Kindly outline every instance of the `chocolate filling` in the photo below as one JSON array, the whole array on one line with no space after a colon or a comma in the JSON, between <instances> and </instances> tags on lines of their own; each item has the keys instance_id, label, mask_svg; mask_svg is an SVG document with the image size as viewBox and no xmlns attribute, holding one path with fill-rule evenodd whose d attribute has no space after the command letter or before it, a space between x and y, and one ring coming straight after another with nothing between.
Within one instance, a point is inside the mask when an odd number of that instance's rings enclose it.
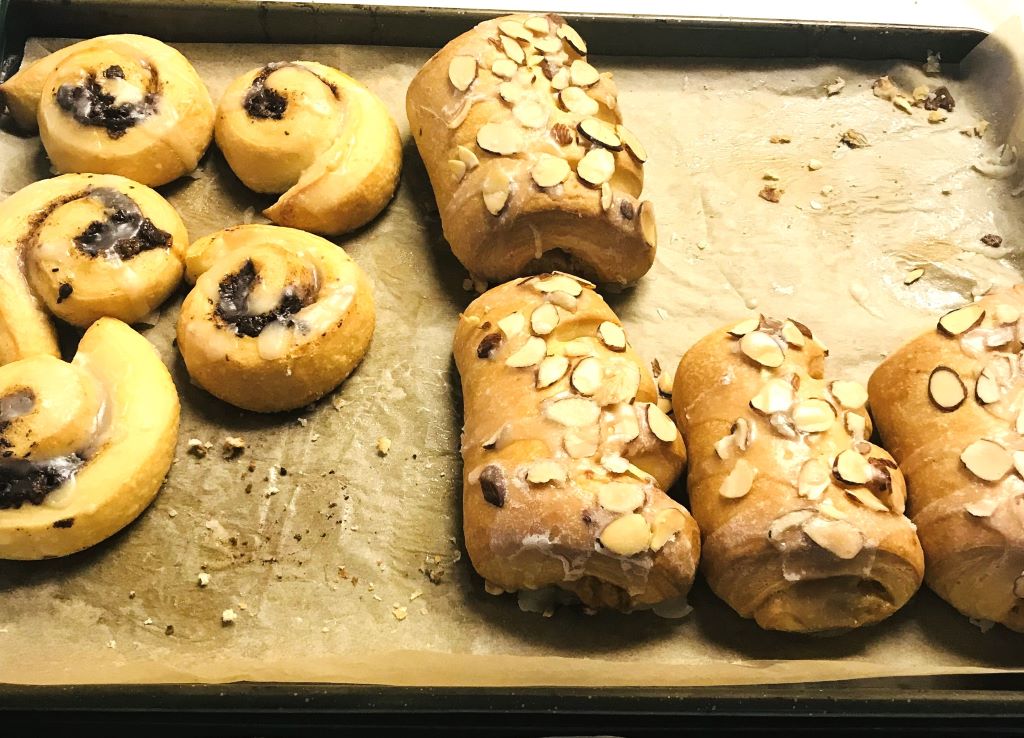
<instances>
[{"instance_id":1,"label":"chocolate filling","mask_svg":"<svg viewBox=\"0 0 1024 738\"><path fill-rule=\"evenodd\" d=\"M37 505L42 504L48 494L68 481L84 463L84 459L75 453L44 463L36 463L20 460L7 460L0 463L0 509L17 509L26 503Z\"/></svg>"},{"instance_id":2,"label":"chocolate filling","mask_svg":"<svg viewBox=\"0 0 1024 738\"><path fill-rule=\"evenodd\" d=\"M292 287L286 288L282 293L281 301L273 310L258 314L247 313L249 294L258 277L252 260L247 260L238 271L223 278L219 285L219 300L215 313L218 318L233 328L236 334L256 338L270 322L280 322L290 327L296 324L290 318L308 304Z\"/></svg>"},{"instance_id":3,"label":"chocolate filling","mask_svg":"<svg viewBox=\"0 0 1024 738\"><path fill-rule=\"evenodd\" d=\"M93 74L89 74L83 83L78 85L64 84L57 89L56 100L59 107L73 116L75 120L84 125L104 128L111 139L119 139L129 129L156 112L159 83L156 70L149 68L151 74L147 91L141 101L116 103L116 97L105 90L103 83ZM102 79L125 79L124 71L119 65L112 65L102 72Z\"/></svg>"},{"instance_id":4,"label":"chocolate filling","mask_svg":"<svg viewBox=\"0 0 1024 738\"><path fill-rule=\"evenodd\" d=\"M338 94L336 85L325 79L311 70L301 65L288 62L276 62L264 66L252 82L244 100L244 107L250 117L258 119L265 119L282 120L287 107L288 101L283 94L266 86L267 79L274 72L282 68L293 66L308 72L314 76L330 89L333 95L337 98Z\"/></svg>"},{"instance_id":5,"label":"chocolate filling","mask_svg":"<svg viewBox=\"0 0 1024 738\"><path fill-rule=\"evenodd\" d=\"M123 260L128 260L147 250L170 247L172 238L170 234L156 227L149 218L144 217L137 203L129 197L112 188L96 188L89 191L88 195L100 201L106 209L107 219L103 221L94 221L79 235L74 238L74 244L82 252L90 257L116 255Z\"/></svg>"}]
</instances>

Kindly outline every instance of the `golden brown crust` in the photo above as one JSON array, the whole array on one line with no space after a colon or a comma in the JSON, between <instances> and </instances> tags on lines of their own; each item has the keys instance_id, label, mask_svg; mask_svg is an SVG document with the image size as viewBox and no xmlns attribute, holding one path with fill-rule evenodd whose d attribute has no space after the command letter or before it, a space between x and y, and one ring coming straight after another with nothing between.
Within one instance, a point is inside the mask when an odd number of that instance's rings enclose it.
<instances>
[{"instance_id":1,"label":"golden brown crust","mask_svg":"<svg viewBox=\"0 0 1024 738\"><path fill-rule=\"evenodd\" d=\"M899 349L876 369L869 382L871 406L880 434L906 474L910 488L909 511L917 526L927 559L927 585L968 617L1000 623L1024 633L1024 481L1021 477L1024 423L1018 420L1023 407L1020 315L1024 307L1024 284L986 296L973 306L942 319L954 331L974 322L979 308L985 313L976 326L953 336L936 326ZM955 406L930 379L938 366L955 373L949 385L957 409L942 410L937 403ZM964 455L971 446L982 453ZM958 394L957 377L963 388L962 400Z\"/></svg>"},{"instance_id":2,"label":"golden brown crust","mask_svg":"<svg viewBox=\"0 0 1024 738\"><path fill-rule=\"evenodd\" d=\"M714 331L690 349L679 364L673 389L674 413L685 437L690 460L688 484L693 513L704 534L703 568L712 589L742 616L754 618L763 628L799 632L839 631L877 622L899 609L918 588L923 572L921 549L911 523L903 516L904 488L902 476L886 452L864 440L871 434L865 407L866 392L854 382L824 382L824 349L801 324L759 317Z\"/></svg>"},{"instance_id":3,"label":"golden brown crust","mask_svg":"<svg viewBox=\"0 0 1024 738\"><path fill-rule=\"evenodd\" d=\"M582 43L560 17L517 14L488 21L457 38L428 61L409 86L407 112L412 132L432 183L446 237L456 255L474 277L493 282L556 268L573 271L605 283L630 284L647 272L655 257L656 233L652 204L638 201L642 188L644 151L631 133L616 126L622 123L611 74L599 75L576 46Z\"/></svg>"},{"instance_id":4,"label":"golden brown crust","mask_svg":"<svg viewBox=\"0 0 1024 738\"><path fill-rule=\"evenodd\" d=\"M463 511L466 545L475 568L493 586L510 591L556 586L575 593L585 605L630 610L685 596L691 586L699 554L699 533L689 513L664 493L681 473L686 458L682 441L668 417L656 407L657 391L647 368L628 344L613 312L589 285L567 275L555 274L508 282L481 295L461 316L454 343L454 355L462 380L466 422L462 442L464 465Z\"/></svg>"}]
</instances>

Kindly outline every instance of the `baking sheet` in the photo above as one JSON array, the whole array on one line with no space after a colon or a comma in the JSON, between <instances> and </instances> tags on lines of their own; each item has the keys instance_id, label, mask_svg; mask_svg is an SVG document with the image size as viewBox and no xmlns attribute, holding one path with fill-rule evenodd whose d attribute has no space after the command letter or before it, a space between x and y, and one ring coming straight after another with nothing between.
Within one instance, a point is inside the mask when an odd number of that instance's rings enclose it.
<instances>
[{"instance_id":1,"label":"baking sheet","mask_svg":"<svg viewBox=\"0 0 1024 738\"><path fill-rule=\"evenodd\" d=\"M405 169L397 199L378 221L340 243L375 281L378 328L366 361L336 394L300 412L266 417L234 410L192 386L171 340L180 296L165 307L157 324L147 331L174 375L184 403L178 455L160 497L138 521L104 544L65 560L0 563L0 682L31 684L263 680L432 685L568 685L579 686L751 684L1022 669L1021 638L999 627L983 632L925 590L892 619L876 627L828 639L768 634L735 615L699 582L690 597L695 611L683 620L561 610L552 619L522 612L513 597L488 596L461 552L458 379L448 351L458 312L473 296L463 289L464 272L448 251L422 164L409 137L404 112L404 89L430 51L404 48L179 44L217 98L234 75L272 60L308 59L334 65L360 79L387 102L406 139ZM595 57L599 69L614 70L627 123L651 151L645 194L656 202L661 243L656 265L636 289L609 297L641 352L671 368L685 349L708 331L753 309L796 317L813 326L833 350L829 371L865 381L879 359L969 294L1019 279L1024 241L1021 203L1010 195L1014 182L983 178L970 165L1009 134L1022 96L1018 81L1005 78L1006 46L991 39L961 69L926 80L919 64L616 59ZM269 201L244 189L213 149L194 176L161 189L183 216L193 238L258 216ZM908 90L920 83L948 84L958 104L948 122L931 125L919 109L911 117L872 95L871 81L888 72ZM49 172L37 138L0 133L0 189L5 196ZM249 446L238 460L222 460L218 450L226 435L242 436ZM758 197L766 169L780 176L781 202L772 204ZM864 134L872 146L852 151L837 142L850 127ZM25 57L35 59L66 42L31 39ZM981 140L958 132L982 117L994 124ZM206 459L185 453L193 437L214 445ZM842 93L827 98L822 87L839 75L847 81ZM907 271L923 264L926 276L908 288L902 284ZM988 232L1005 238L999 250L978 242ZM231 607L239 616L234 625L222 626L221 613ZM381 436L392 442L386 457L376 451ZM201 570L211 575L208 587L196 585Z\"/></svg>"}]
</instances>

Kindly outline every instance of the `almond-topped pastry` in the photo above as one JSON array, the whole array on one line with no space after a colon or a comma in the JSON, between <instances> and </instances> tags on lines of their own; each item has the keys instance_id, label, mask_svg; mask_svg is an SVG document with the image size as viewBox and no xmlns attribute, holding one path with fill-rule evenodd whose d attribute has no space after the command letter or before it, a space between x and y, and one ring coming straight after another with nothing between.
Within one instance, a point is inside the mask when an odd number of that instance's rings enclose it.
<instances>
[{"instance_id":1,"label":"almond-topped pastry","mask_svg":"<svg viewBox=\"0 0 1024 738\"><path fill-rule=\"evenodd\" d=\"M38 128L48 157L59 172L89 172L121 175L150 186L163 185L194 169L211 141L213 130L213 104L203 83L187 59L173 48L146 36L126 34L102 36L67 46L22 69L0 86L11 114L18 126L30 132Z\"/></svg>"},{"instance_id":2,"label":"almond-topped pastry","mask_svg":"<svg viewBox=\"0 0 1024 738\"><path fill-rule=\"evenodd\" d=\"M926 581L934 591L968 617L1000 623L1024 633L1024 341L1024 284L1012 288L990 293L977 302L952 310L937 319L936 326L896 351L875 370L869 382L870 403L882 438L909 479L909 512L917 525L927 561Z\"/></svg>"},{"instance_id":3,"label":"almond-topped pastry","mask_svg":"<svg viewBox=\"0 0 1024 738\"><path fill-rule=\"evenodd\" d=\"M921 585L924 558L912 523L903 515L907 488L900 470L887 452L869 442L871 422L866 410L867 392L858 382L824 379L825 347L799 322L758 316L712 332L688 351L679 364L672 391L673 406L689 452L688 486L692 511L704 534L703 568L711 588L743 617L754 618L762 628L798 632L837 632L878 622L901 608Z\"/></svg>"},{"instance_id":4,"label":"almond-topped pastry","mask_svg":"<svg viewBox=\"0 0 1024 738\"><path fill-rule=\"evenodd\" d=\"M476 279L498 281L551 269L564 269L619 286L637 281L653 264L657 241L653 205L640 199L647 153L635 135L623 125L611 74L601 74L587 60L587 46L577 32L559 16L518 14L487 21L449 43L426 63L409 87L406 106L412 132L430 178L440 212L444 233L456 256Z\"/></svg>"},{"instance_id":5,"label":"almond-topped pastry","mask_svg":"<svg viewBox=\"0 0 1024 738\"><path fill-rule=\"evenodd\" d=\"M666 494L686 464L683 442L674 424L657 405L658 391L649 371L628 343L618 319L588 282L561 272L516 280L491 289L473 302L461 317L454 340L454 354L463 387L465 425L462 441L464 468L463 508L466 546L473 564L493 591L527 591L554 587L571 592L586 606L633 610L681 601L690 589L699 556L699 533L690 514Z\"/></svg>"}]
</instances>

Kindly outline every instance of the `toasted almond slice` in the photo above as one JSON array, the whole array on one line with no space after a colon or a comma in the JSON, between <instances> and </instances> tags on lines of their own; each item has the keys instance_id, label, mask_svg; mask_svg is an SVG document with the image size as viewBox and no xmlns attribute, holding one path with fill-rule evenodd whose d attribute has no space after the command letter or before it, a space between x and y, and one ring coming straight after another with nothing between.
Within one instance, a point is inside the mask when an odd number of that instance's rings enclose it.
<instances>
[{"instance_id":1,"label":"toasted almond slice","mask_svg":"<svg viewBox=\"0 0 1024 738\"><path fill-rule=\"evenodd\" d=\"M525 61L525 52L518 42L513 39L506 36L500 36L500 42L504 53L514 62L522 65Z\"/></svg>"},{"instance_id":2,"label":"toasted almond slice","mask_svg":"<svg viewBox=\"0 0 1024 738\"><path fill-rule=\"evenodd\" d=\"M613 351L620 352L625 351L627 344L625 334L621 326L609 321L603 321L598 328L598 334L603 344Z\"/></svg>"},{"instance_id":3,"label":"toasted almond slice","mask_svg":"<svg viewBox=\"0 0 1024 738\"><path fill-rule=\"evenodd\" d=\"M565 355L572 358L590 356L594 354L594 345L591 339L587 338L576 338L564 344L563 349Z\"/></svg>"},{"instance_id":4,"label":"toasted almond slice","mask_svg":"<svg viewBox=\"0 0 1024 738\"><path fill-rule=\"evenodd\" d=\"M740 341L740 349L746 356L762 366L773 368L781 366L785 359L785 351L773 337L760 331L753 331L743 335Z\"/></svg>"},{"instance_id":5,"label":"toasted almond slice","mask_svg":"<svg viewBox=\"0 0 1024 738\"><path fill-rule=\"evenodd\" d=\"M615 474L625 474L629 468L629 464L628 460L618 454L607 454L602 456L600 462L602 467Z\"/></svg>"},{"instance_id":6,"label":"toasted almond slice","mask_svg":"<svg viewBox=\"0 0 1024 738\"><path fill-rule=\"evenodd\" d=\"M562 425L569 427L580 427L594 424L598 421L600 414L600 407L594 402L588 399L576 397L570 397L553 402L545 408L545 416Z\"/></svg>"},{"instance_id":7,"label":"toasted almond slice","mask_svg":"<svg viewBox=\"0 0 1024 738\"><path fill-rule=\"evenodd\" d=\"M721 496L728 499L737 499L746 496L751 488L757 472L755 468L745 459L739 458L735 462L733 467L722 483L719 491Z\"/></svg>"},{"instance_id":8,"label":"toasted almond slice","mask_svg":"<svg viewBox=\"0 0 1024 738\"><path fill-rule=\"evenodd\" d=\"M821 399L813 398L798 402L792 411L793 423L797 430L807 433L820 433L829 430L837 419L835 410L830 403Z\"/></svg>"},{"instance_id":9,"label":"toasted almond slice","mask_svg":"<svg viewBox=\"0 0 1024 738\"><path fill-rule=\"evenodd\" d=\"M1001 480L1013 467L1013 458L1007 450L995 442L988 439L979 439L967 446L962 453L960 457L966 468L977 477L983 480L993 482Z\"/></svg>"},{"instance_id":10,"label":"toasted almond slice","mask_svg":"<svg viewBox=\"0 0 1024 738\"><path fill-rule=\"evenodd\" d=\"M985 310L978 304L972 304L950 311L938 319L937 328L947 336L957 336L978 326L985 316Z\"/></svg>"},{"instance_id":11,"label":"toasted almond slice","mask_svg":"<svg viewBox=\"0 0 1024 738\"><path fill-rule=\"evenodd\" d=\"M640 203L639 212L639 221L642 236L646 245L653 250L657 245L657 232L655 220L653 204L649 201L644 201Z\"/></svg>"},{"instance_id":12,"label":"toasted almond slice","mask_svg":"<svg viewBox=\"0 0 1024 738\"><path fill-rule=\"evenodd\" d=\"M659 396L656 403L658 408L668 415L671 415L672 411L672 407L671 400L668 398L663 396Z\"/></svg>"},{"instance_id":13,"label":"toasted almond slice","mask_svg":"<svg viewBox=\"0 0 1024 738\"><path fill-rule=\"evenodd\" d=\"M729 460L736 455L737 446L734 432L728 435L723 437L714 443L714 448L719 458L723 460Z\"/></svg>"},{"instance_id":14,"label":"toasted almond slice","mask_svg":"<svg viewBox=\"0 0 1024 738\"><path fill-rule=\"evenodd\" d=\"M652 525L652 537L650 545L651 550L657 552L662 548L676 535L685 529L687 520L683 512L675 508L667 508L657 512Z\"/></svg>"},{"instance_id":15,"label":"toasted almond slice","mask_svg":"<svg viewBox=\"0 0 1024 738\"><path fill-rule=\"evenodd\" d=\"M612 188L608 182L606 182L601 185L601 206L603 211L607 211L611 207L613 198Z\"/></svg>"},{"instance_id":16,"label":"toasted almond slice","mask_svg":"<svg viewBox=\"0 0 1024 738\"><path fill-rule=\"evenodd\" d=\"M485 206L492 215L497 216L501 214L507 204L510 193L510 182L506 174L495 168L491 168L487 173L482 184L482 194Z\"/></svg>"},{"instance_id":17,"label":"toasted almond slice","mask_svg":"<svg viewBox=\"0 0 1024 738\"><path fill-rule=\"evenodd\" d=\"M863 548L864 544L863 534L851 524L842 520L828 520L816 517L806 521L802 526L804 533L815 543L822 548L831 552L838 558L844 560L850 560L857 556Z\"/></svg>"},{"instance_id":18,"label":"toasted almond slice","mask_svg":"<svg viewBox=\"0 0 1024 738\"><path fill-rule=\"evenodd\" d=\"M975 388L975 396L978 403L983 405L997 402L1000 398L1001 394L998 382L986 368L979 375L976 381Z\"/></svg>"},{"instance_id":19,"label":"toasted almond slice","mask_svg":"<svg viewBox=\"0 0 1024 738\"><path fill-rule=\"evenodd\" d=\"M663 371L658 375L657 382L658 391L663 395L671 396L673 391L674 374L667 371Z\"/></svg>"},{"instance_id":20,"label":"toasted almond slice","mask_svg":"<svg viewBox=\"0 0 1024 738\"><path fill-rule=\"evenodd\" d=\"M621 440L627 444L639 436L640 428L635 406L629 406L628 411L622 414L618 421L611 426L611 436L615 436L617 440Z\"/></svg>"},{"instance_id":21,"label":"toasted almond slice","mask_svg":"<svg viewBox=\"0 0 1024 738\"><path fill-rule=\"evenodd\" d=\"M550 23L546 16L532 16L523 23L524 27L535 34L545 35L550 33Z\"/></svg>"},{"instance_id":22,"label":"toasted almond slice","mask_svg":"<svg viewBox=\"0 0 1024 738\"><path fill-rule=\"evenodd\" d=\"M466 171L473 171L479 164L479 160L475 153L470 149L462 145L457 146L458 157L466 166Z\"/></svg>"},{"instance_id":23,"label":"toasted almond slice","mask_svg":"<svg viewBox=\"0 0 1024 738\"><path fill-rule=\"evenodd\" d=\"M556 306L549 303L544 303L534 310L531 316L531 327L534 333L539 336L546 336L558 325L560 320Z\"/></svg>"},{"instance_id":24,"label":"toasted almond slice","mask_svg":"<svg viewBox=\"0 0 1024 738\"><path fill-rule=\"evenodd\" d=\"M788 381L778 378L770 378L761 388L758 393L750 400L750 407L766 415L788 411L794 402L795 394L792 384Z\"/></svg>"},{"instance_id":25,"label":"toasted almond slice","mask_svg":"<svg viewBox=\"0 0 1024 738\"><path fill-rule=\"evenodd\" d=\"M620 124L616 127L616 131L620 139L628 152L641 163L645 163L648 157L645 149L642 145L637 137L629 130Z\"/></svg>"},{"instance_id":26,"label":"toasted almond slice","mask_svg":"<svg viewBox=\"0 0 1024 738\"><path fill-rule=\"evenodd\" d=\"M545 277L536 279L531 282L533 287L540 292L545 293L549 293L559 291L567 293L574 297L578 297L582 292L583 286L580 281L572 277L560 273L556 273Z\"/></svg>"},{"instance_id":27,"label":"toasted almond slice","mask_svg":"<svg viewBox=\"0 0 1024 738\"><path fill-rule=\"evenodd\" d=\"M577 174L584 183L594 187L598 187L610 180L615 170L614 155L608 150L601 148L595 148L587 152L577 164Z\"/></svg>"},{"instance_id":28,"label":"toasted almond slice","mask_svg":"<svg viewBox=\"0 0 1024 738\"><path fill-rule=\"evenodd\" d=\"M990 517L999 506L999 500L995 498L985 498L970 502L964 504L964 510L974 517L985 518Z\"/></svg>"},{"instance_id":29,"label":"toasted almond slice","mask_svg":"<svg viewBox=\"0 0 1024 738\"><path fill-rule=\"evenodd\" d=\"M538 389L544 389L558 382L567 372L569 365L569 359L563 356L549 356L544 358L538 366L536 385Z\"/></svg>"},{"instance_id":30,"label":"toasted almond slice","mask_svg":"<svg viewBox=\"0 0 1024 738\"><path fill-rule=\"evenodd\" d=\"M485 123L477 132L477 143L481 149L497 155L509 155L517 153L521 150L524 142L521 130L509 121L498 123Z\"/></svg>"},{"instance_id":31,"label":"toasted almond slice","mask_svg":"<svg viewBox=\"0 0 1024 738\"><path fill-rule=\"evenodd\" d=\"M499 77L509 80L516 75L518 68L515 62L508 58L504 57L499 57L492 63L491 68L492 73Z\"/></svg>"},{"instance_id":32,"label":"toasted almond slice","mask_svg":"<svg viewBox=\"0 0 1024 738\"><path fill-rule=\"evenodd\" d=\"M673 421L654 404L649 404L647 408L647 422L653 434L661 441L667 443L671 443L675 441L678 436L678 431Z\"/></svg>"},{"instance_id":33,"label":"toasted almond slice","mask_svg":"<svg viewBox=\"0 0 1024 738\"><path fill-rule=\"evenodd\" d=\"M463 178L467 170L466 164L460 160L455 159L447 161L449 168L457 181L461 181Z\"/></svg>"},{"instance_id":34,"label":"toasted almond slice","mask_svg":"<svg viewBox=\"0 0 1024 738\"><path fill-rule=\"evenodd\" d=\"M531 176L538 187L546 188L556 186L564 182L571 172L571 168L568 162L564 159L547 154L541 155L531 169Z\"/></svg>"},{"instance_id":35,"label":"toasted almond slice","mask_svg":"<svg viewBox=\"0 0 1024 738\"><path fill-rule=\"evenodd\" d=\"M804 509L802 510L797 510L786 513L773 520L769 528L767 537L772 544L776 547L784 550L787 543L783 540L784 534L790 530L801 528L804 523L811 519L814 515L814 510Z\"/></svg>"},{"instance_id":36,"label":"toasted almond slice","mask_svg":"<svg viewBox=\"0 0 1024 738\"><path fill-rule=\"evenodd\" d=\"M590 97L583 89L573 86L569 86L559 92L559 98L564 108L571 113L583 116L595 116L599 111L599 106L596 100Z\"/></svg>"},{"instance_id":37,"label":"toasted almond slice","mask_svg":"<svg viewBox=\"0 0 1024 738\"><path fill-rule=\"evenodd\" d=\"M505 102L513 105L519 101L527 92L522 87L512 82L504 82L499 85L498 89L499 95Z\"/></svg>"},{"instance_id":38,"label":"toasted almond slice","mask_svg":"<svg viewBox=\"0 0 1024 738\"><path fill-rule=\"evenodd\" d=\"M645 496L643 489L635 483L619 482L605 482L598 490L597 496L599 505L610 512L618 514L631 513L644 504Z\"/></svg>"},{"instance_id":39,"label":"toasted almond slice","mask_svg":"<svg viewBox=\"0 0 1024 738\"><path fill-rule=\"evenodd\" d=\"M546 352L546 344L544 339L535 336L531 336L521 348L506 359L505 364L510 367L517 368L525 368L534 366L541 362L545 356Z\"/></svg>"},{"instance_id":40,"label":"toasted almond slice","mask_svg":"<svg viewBox=\"0 0 1024 738\"><path fill-rule=\"evenodd\" d=\"M567 472L563 465L554 460L540 460L532 463L529 467L526 478L529 483L536 484L545 484L553 482L557 484L564 483L567 479Z\"/></svg>"},{"instance_id":41,"label":"toasted almond slice","mask_svg":"<svg viewBox=\"0 0 1024 738\"><path fill-rule=\"evenodd\" d=\"M538 75L537 69L521 67L517 69L515 77L512 81L513 81L525 89L531 87Z\"/></svg>"},{"instance_id":42,"label":"toasted almond slice","mask_svg":"<svg viewBox=\"0 0 1024 738\"><path fill-rule=\"evenodd\" d=\"M612 521L600 534L599 539L602 545L613 553L622 556L632 556L647 550L651 542L652 534L650 527L644 517L635 513L628 513Z\"/></svg>"},{"instance_id":43,"label":"toasted almond slice","mask_svg":"<svg viewBox=\"0 0 1024 738\"><path fill-rule=\"evenodd\" d=\"M821 500L818 506L818 513L832 520L845 520L848 516L836 507L831 499L826 498Z\"/></svg>"},{"instance_id":44,"label":"toasted almond slice","mask_svg":"<svg viewBox=\"0 0 1024 738\"><path fill-rule=\"evenodd\" d=\"M505 423L500 427L487 439L480 445L485 449L493 449L498 443L509 428L509 424Z\"/></svg>"},{"instance_id":45,"label":"toasted almond slice","mask_svg":"<svg viewBox=\"0 0 1024 738\"><path fill-rule=\"evenodd\" d=\"M514 312L497 321L497 326L507 338L511 339L523 332L527 321L521 312Z\"/></svg>"},{"instance_id":46,"label":"toasted almond slice","mask_svg":"<svg viewBox=\"0 0 1024 738\"><path fill-rule=\"evenodd\" d=\"M835 478L844 484L853 485L864 485L870 482L874 475L873 469L865 457L853 449L847 449L838 454L834 462L832 472Z\"/></svg>"},{"instance_id":47,"label":"toasted almond slice","mask_svg":"<svg viewBox=\"0 0 1024 738\"><path fill-rule=\"evenodd\" d=\"M861 504L870 509L879 512L889 512L889 508L867 489L863 487L852 487L845 490L846 494L855 499Z\"/></svg>"},{"instance_id":48,"label":"toasted almond slice","mask_svg":"<svg viewBox=\"0 0 1024 738\"><path fill-rule=\"evenodd\" d=\"M514 20L506 20L499 22L498 27L500 32L513 39L519 39L529 41L533 41L533 34L527 31L524 24Z\"/></svg>"},{"instance_id":49,"label":"toasted almond slice","mask_svg":"<svg viewBox=\"0 0 1024 738\"><path fill-rule=\"evenodd\" d=\"M761 322L759 317L746 319L738 323L731 328L727 329L727 332L734 337L740 338L753 331L757 330Z\"/></svg>"},{"instance_id":50,"label":"toasted almond slice","mask_svg":"<svg viewBox=\"0 0 1024 738\"><path fill-rule=\"evenodd\" d=\"M565 67L562 67L553 75L550 81L551 85L554 90L561 91L569 87L571 83L569 70Z\"/></svg>"},{"instance_id":51,"label":"toasted almond slice","mask_svg":"<svg viewBox=\"0 0 1024 738\"><path fill-rule=\"evenodd\" d=\"M571 313L575 313L578 307L578 302L577 298L565 292L555 291L546 294L544 299L549 302L558 306Z\"/></svg>"},{"instance_id":52,"label":"toasted almond slice","mask_svg":"<svg viewBox=\"0 0 1024 738\"><path fill-rule=\"evenodd\" d=\"M600 360L595 357L588 357L579 362L571 374L570 382L575 390L583 395L593 395L601 386L603 375L603 370Z\"/></svg>"},{"instance_id":53,"label":"toasted almond slice","mask_svg":"<svg viewBox=\"0 0 1024 738\"><path fill-rule=\"evenodd\" d=\"M547 55L555 55L562 51L562 43L557 38L546 36L545 37L535 38L532 42L534 47L539 51Z\"/></svg>"},{"instance_id":54,"label":"toasted almond slice","mask_svg":"<svg viewBox=\"0 0 1024 738\"><path fill-rule=\"evenodd\" d=\"M866 435L867 425L865 417L857 412L848 411L844 413L844 426L847 431L855 442L863 441Z\"/></svg>"},{"instance_id":55,"label":"toasted almond slice","mask_svg":"<svg viewBox=\"0 0 1024 738\"><path fill-rule=\"evenodd\" d=\"M834 380L829 385L829 391L833 398L844 408L852 410L860 409L866 405L868 398L867 389L859 382L843 380Z\"/></svg>"},{"instance_id":56,"label":"toasted almond slice","mask_svg":"<svg viewBox=\"0 0 1024 738\"><path fill-rule=\"evenodd\" d=\"M476 78L477 74L477 62L475 58L468 56L454 56L449 64L448 73L449 79L452 85L458 90L463 92L467 90Z\"/></svg>"},{"instance_id":57,"label":"toasted almond slice","mask_svg":"<svg viewBox=\"0 0 1024 738\"><path fill-rule=\"evenodd\" d=\"M805 337L793 322L788 320L783 323L781 330L781 337L790 345L797 348L802 348L805 344Z\"/></svg>"},{"instance_id":58,"label":"toasted almond slice","mask_svg":"<svg viewBox=\"0 0 1024 738\"><path fill-rule=\"evenodd\" d=\"M798 476L797 491L800 496L813 501L819 499L824 492L829 486L831 477L829 465L823 460L816 457L808 460L802 465Z\"/></svg>"},{"instance_id":59,"label":"toasted almond slice","mask_svg":"<svg viewBox=\"0 0 1024 738\"><path fill-rule=\"evenodd\" d=\"M923 268L916 268L908 272L903 281L904 285L908 286L916 282L924 275L925 271Z\"/></svg>"},{"instance_id":60,"label":"toasted almond slice","mask_svg":"<svg viewBox=\"0 0 1024 738\"><path fill-rule=\"evenodd\" d=\"M588 87L598 82L600 78L598 71L590 64L580 59L575 59L570 66L570 75L573 85L583 88Z\"/></svg>"},{"instance_id":61,"label":"toasted almond slice","mask_svg":"<svg viewBox=\"0 0 1024 738\"><path fill-rule=\"evenodd\" d=\"M548 121L548 110L540 103L533 99L523 99L514 105L513 110L513 115L524 127L535 129L545 127Z\"/></svg>"},{"instance_id":62,"label":"toasted almond slice","mask_svg":"<svg viewBox=\"0 0 1024 738\"><path fill-rule=\"evenodd\" d=\"M586 44L580 35L568 24L564 24L559 26L556 32L559 38L564 39L579 55L587 55L587 48Z\"/></svg>"},{"instance_id":63,"label":"toasted almond slice","mask_svg":"<svg viewBox=\"0 0 1024 738\"><path fill-rule=\"evenodd\" d=\"M934 368L929 377L928 386L929 397L937 408L945 412L951 412L959 408L967 398L967 389L957 372L949 367L941 365Z\"/></svg>"},{"instance_id":64,"label":"toasted almond slice","mask_svg":"<svg viewBox=\"0 0 1024 738\"><path fill-rule=\"evenodd\" d=\"M596 438L589 438L572 431L568 431L563 438L563 446L568 454L574 459L589 458L596 454L598 446L598 442Z\"/></svg>"},{"instance_id":65,"label":"toasted almond slice","mask_svg":"<svg viewBox=\"0 0 1024 738\"><path fill-rule=\"evenodd\" d=\"M597 118L591 117L582 119L577 126L577 130L587 139L600 145L612 150L620 150L622 147L622 141L611 124Z\"/></svg>"},{"instance_id":66,"label":"toasted almond slice","mask_svg":"<svg viewBox=\"0 0 1024 738\"><path fill-rule=\"evenodd\" d=\"M603 406L619 403L630 403L634 400L640 384L640 369L635 363L616 358L612 358L605 361L603 382L600 387L595 393L595 400Z\"/></svg>"},{"instance_id":67,"label":"toasted almond slice","mask_svg":"<svg viewBox=\"0 0 1024 738\"><path fill-rule=\"evenodd\" d=\"M1003 303L996 306L994 310L993 317L997 323L1003 325L1016 323L1020 317L1021 313L1015 306Z\"/></svg>"},{"instance_id":68,"label":"toasted almond slice","mask_svg":"<svg viewBox=\"0 0 1024 738\"><path fill-rule=\"evenodd\" d=\"M769 422L771 426L780 436L790 439L796 439L798 434L789 415L785 413L774 413L769 418Z\"/></svg>"}]
</instances>

